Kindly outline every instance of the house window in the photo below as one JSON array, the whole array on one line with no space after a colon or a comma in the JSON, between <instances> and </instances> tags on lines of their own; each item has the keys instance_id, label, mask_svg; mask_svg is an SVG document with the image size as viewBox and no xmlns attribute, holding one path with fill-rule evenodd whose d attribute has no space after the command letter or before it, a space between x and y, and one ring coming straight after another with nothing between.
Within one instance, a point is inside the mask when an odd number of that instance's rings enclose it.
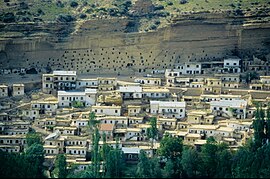
<instances>
[{"instance_id":1,"label":"house window","mask_svg":"<svg viewBox=\"0 0 270 179\"><path fill-rule=\"evenodd\" d=\"M118 110L115 110L115 113L118 113Z\"/></svg>"}]
</instances>

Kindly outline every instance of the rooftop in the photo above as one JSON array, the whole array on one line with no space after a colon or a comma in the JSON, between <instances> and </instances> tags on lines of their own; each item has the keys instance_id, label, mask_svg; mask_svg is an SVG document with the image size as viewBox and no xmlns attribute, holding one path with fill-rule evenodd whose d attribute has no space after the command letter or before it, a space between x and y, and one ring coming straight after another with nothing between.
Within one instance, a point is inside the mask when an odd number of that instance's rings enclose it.
<instances>
[{"instance_id":1,"label":"rooftop","mask_svg":"<svg viewBox=\"0 0 270 179\"><path fill-rule=\"evenodd\" d=\"M76 71L53 71L53 75L57 75L70 76L75 76L76 75Z\"/></svg>"},{"instance_id":2,"label":"rooftop","mask_svg":"<svg viewBox=\"0 0 270 179\"><path fill-rule=\"evenodd\" d=\"M100 124L99 130L102 131L113 131L114 127L114 124Z\"/></svg>"}]
</instances>

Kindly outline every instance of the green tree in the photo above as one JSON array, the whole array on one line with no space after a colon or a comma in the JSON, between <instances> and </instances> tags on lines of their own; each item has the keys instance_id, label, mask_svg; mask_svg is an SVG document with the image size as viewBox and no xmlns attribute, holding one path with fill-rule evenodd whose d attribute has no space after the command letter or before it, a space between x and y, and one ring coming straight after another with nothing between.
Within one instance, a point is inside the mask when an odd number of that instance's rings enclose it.
<instances>
[{"instance_id":1,"label":"green tree","mask_svg":"<svg viewBox=\"0 0 270 179\"><path fill-rule=\"evenodd\" d=\"M270 105L269 103L266 111L266 122L265 126L266 124L265 128L266 134L266 138L268 141L269 143L270 141Z\"/></svg>"},{"instance_id":2,"label":"green tree","mask_svg":"<svg viewBox=\"0 0 270 179\"><path fill-rule=\"evenodd\" d=\"M92 154L92 167L93 171L92 172L94 176L94 177L98 178L99 177L100 163L100 159L99 146L98 148L99 144L100 136L99 131L96 127L95 130L95 131L93 135L92 136L92 152L91 150Z\"/></svg>"},{"instance_id":3,"label":"green tree","mask_svg":"<svg viewBox=\"0 0 270 179\"><path fill-rule=\"evenodd\" d=\"M29 147L34 144L42 144L42 140L41 135L37 133L33 130L31 131L29 131L26 136L26 140L28 147Z\"/></svg>"},{"instance_id":4,"label":"green tree","mask_svg":"<svg viewBox=\"0 0 270 179\"><path fill-rule=\"evenodd\" d=\"M253 120L254 134L254 143L256 150L259 147L261 147L263 143L265 138L264 127L264 115L265 117L264 113L265 113L263 109L262 108L261 104L258 106L257 107L255 113L255 120Z\"/></svg>"},{"instance_id":5,"label":"green tree","mask_svg":"<svg viewBox=\"0 0 270 179\"><path fill-rule=\"evenodd\" d=\"M171 159L167 159L169 160L167 161L163 171L163 174L164 178L173 178L174 176L173 177L174 171L174 164Z\"/></svg>"},{"instance_id":6,"label":"green tree","mask_svg":"<svg viewBox=\"0 0 270 179\"><path fill-rule=\"evenodd\" d=\"M199 165L200 161L198 153L195 149L190 147L185 147L183 151L181 163L182 166L184 171L186 172L187 176L192 178L197 176L198 168L199 170Z\"/></svg>"},{"instance_id":7,"label":"green tree","mask_svg":"<svg viewBox=\"0 0 270 179\"><path fill-rule=\"evenodd\" d=\"M160 147L158 148L158 152L160 156L164 156L165 158L174 160L179 157L181 157L182 148L183 148L182 140L180 138L174 137L171 136L166 133L165 135L160 142Z\"/></svg>"},{"instance_id":8,"label":"green tree","mask_svg":"<svg viewBox=\"0 0 270 179\"><path fill-rule=\"evenodd\" d=\"M58 178L66 178L68 173L67 168L66 158L65 155L61 154L59 154L56 156L55 167L53 171L54 175Z\"/></svg>"},{"instance_id":9,"label":"green tree","mask_svg":"<svg viewBox=\"0 0 270 179\"><path fill-rule=\"evenodd\" d=\"M218 147L216 142L213 137L211 137L207 139L207 143L202 146L201 148L202 150L200 154L201 160L202 158L201 164L199 168L200 172L203 175L201 176L209 177L211 178L215 176L216 172L217 160L217 155Z\"/></svg>"},{"instance_id":10,"label":"green tree","mask_svg":"<svg viewBox=\"0 0 270 179\"><path fill-rule=\"evenodd\" d=\"M106 177L109 178L120 178L122 177L124 173L123 171L124 165L123 167L124 162L124 158L122 150L119 148L118 139L117 140L116 148L114 149L109 150L109 155L107 156L106 167Z\"/></svg>"},{"instance_id":11,"label":"green tree","mask_svg":"<svg viewBox=\"0 0 270 179\"><path fill-rule=\"evenodd\" d=\"M42 145L40 144L35 143L28 147L25 153L26 160L30 163L31 163L31 171L35 179L36 178L42 178L45 176L43 175L44 169L43 163L44 161L44 149Z\"/></svg>"},{"instance_id":12,"label":"green tree","mask_svg":"<svg viewBox=\"0 0 270 179\"><path fill-rule=\"evenodd\" d=\"M150 161L145 152L146 151L141 150L139 156L139 163L137 165L136 176L140 178L149 178L151 177L151 173L150 172L151 168Z\"/></svg>"},{"instance_id":13,"label":"green tree","mask_svg":"<svg viewBox=\"0 0 270 179\"><path fill-rule=\"evenodd\" d=\"M227 145L223 143L218 145L218 149L219 151L217 153L217 162L216 177L219 178L232 178L232 173L231 169L232 165L232 154L228 149L228 145Z\"/></svg>"},{"instance_id":14,"label":"green tree","mask_svg":"<svg viewBox=\"0 0 270 179\"><path fill-rule=\"evenodd\" d=\"M150 120L150 126L152 127L148 128L147 129L147 137L151 139L151 148L153 148L153 144L154 140L156 140L158 135L157 122L157 121L156 117L151 117Z\"/></svg>"},{"instance_id":15,"label":"green tree","mask_svg":"<svg viewBox=\"0 0 270 179\"><path fill-rule=\"evenodd\" d=\"M158 149L158 153L160 156L165 158L166 160L171 159L173 163L174 168L173 177L175 178L181 177L182 173L181 159L181 155L183 146L182 141L180 138L169 136L171 135L166 134L165 135L160 142L160 146Z\"/></svg>"}]
</instances>

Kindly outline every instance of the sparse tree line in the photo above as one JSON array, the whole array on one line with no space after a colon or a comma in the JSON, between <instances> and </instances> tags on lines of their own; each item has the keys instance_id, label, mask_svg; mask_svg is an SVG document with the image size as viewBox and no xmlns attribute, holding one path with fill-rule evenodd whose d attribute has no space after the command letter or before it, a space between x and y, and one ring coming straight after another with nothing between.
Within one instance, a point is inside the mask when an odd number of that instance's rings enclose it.
<instances>
[{"instance_id":1,"label":"sparse tree line","mask_svg":"<svg viewBox=\"0 0 270 179\"><path fill-rule=\"evenodd\" d=\"M116 148L111 148L106 142L106 138L105 134L100 136L94 114L90 114L89 128L92 132L92 138L91 165L85 170L77 172L75 166L67 170L67 165L65 155L59 154L56 158L53 171L51 173L51 177L68 178L123 178L127 177L146 178L203 178L207 177L212 178L270 178L270 146L269 142L270 134L270 109L268 105L267 110L263 110L261 106L257 106L255 117L253 124L254 132L254 138L248 140L246 144L237 150L230 149L226 143L217 143L213 137L207 138L207 143L198 148L190 146L183 146L182 139L165 134L160 142L160 146L153 157L149 158L145 152L141 150L139 156L139 161L133 169L129 170L126 164L122 150L116 144ZM35 133L28 133L27 140L28 147L22 154L8 153L0 151L0 173L1 177L28 178L45 177L44 172L45 169L43 165L44 159L44 152L40 137ZM148 131L149 138L155 139L157 135L154 118L150 119L151 127ZM98 146L100 140L103 140L104 145L100 149Z\"/></svg>"}]
</instances>

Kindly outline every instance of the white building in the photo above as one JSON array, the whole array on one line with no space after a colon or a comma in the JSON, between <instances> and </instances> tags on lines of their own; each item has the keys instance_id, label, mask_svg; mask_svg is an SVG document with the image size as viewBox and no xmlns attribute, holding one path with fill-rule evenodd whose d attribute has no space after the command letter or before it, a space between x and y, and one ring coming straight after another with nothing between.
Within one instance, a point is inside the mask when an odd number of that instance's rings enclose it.
<instances>
[{"instance_id":1,"label":"white building","mask_svg":"<svg viewBox=\"0 0 270 179\"><path fill-rule=\"evenodd\" d=\"M58 100L54 100L56 99L52 100L46 100L40 101L42 100L36 101L31 101L31 109L36 110L40 111L39 112L39 114L47 114L51 113L55 114L58 107Z\"/></svg>"},{"instance_id":2,"label":"white building","mask_svg":"<svg viewBox=\"0 0 270 179\"><path fill-rule=\"evenodd\" d=\"M186 117L185 116L185 114L186 102L178 102L160 101L150 101L150 110L151 114L155 114L164 116L174 118L174 117L178 119Z\"/></svg>"},{"instance_id":3,"label":"white building","mask_svg":"<svg viewBox=\"0 0 270 179\"><path fill-rule=\"evenodd\" d=\"M90 106L94 105L96 101L96 97L97 91L96 89L85 89L85 91L83 92L78 92L58 91L58 103L60 107L65 107L72 106L72 102L74 101L78 101L83 103L83 106Z\"/></svg>"},{"instance_id":4,"label":"white building","mask_svg":"<svg viewBox=\"0 0 270 179\"><path fill-rule=\"evenodd\" d=\"M76 84L76 89L90 87L97 87L98 85L98 79L96 78L92 78L94 79L77 79Z\"/></svg>"},{"instance_id":5,"label":"white building","mask_svg":"<svg viewBox=\"0 0 270 179\"><path fill-rule=\"evenodd\" d=\"M122 95L124 99L138 99L142 98L142 87L140 86L127 86L125 87L119 87L119 91Z\"/></svg>"},{"instance_id":6,"label":"white building","mask_svg":"<svg viewBox=\"0 0 270 179\"><path fill-rule=\"evenodd\" d=\"M224 59L224 70L225 72L234 73L240 73L241 71L241 67L240 63L241 59L238 57L229 57L231 58Z\"/></svg>"},{"instance_id":7,"label":"white building","mask_svg":"<svg viewBox=\"0 0 270 179\"><path fill-rule=\"evenodd\" d=\"M20 96L24 95L24 84L13 84L12 87L12 96Z\"/></svg>"},{"instance_id":8,"label":"white building","mask_svg":"<svg viewBox=\"0 0 270 179\"><path fill-rule=\"evenodd\" d=\"M169 89L165 88L143 88L142 96L144 97L153 98L167 98L170 96L170 92Z\"/></svg>"},{"instance_id":9,"label":"white building","mask_svg":"<svg viewBox=\"0 0 270 179\"><path fill-rule=\"evenodd\" d=\"M3 97L7 97L8 95L8 86L4 85L0 85L0 98Z\"/></svg>"},{"instance_id":10,"label":"white building","mask_svg":"<svg viewBox=\"0 0 270 179\"><path fill-rule=\"evenodd\" d=\"M166 69L165 71L165 75L166 79L168 77L179 77L180 75L191 74L201 74L202 72L201 67L201 63L195 62L197 63L188 62L180 65L177 65L175 69Z\"/></svg>"},{"instance_id":11,"label":"white building","mask_svg":"<svg viewBox=\"0 0 270 179\"><path fill-rule=\"evenodd\" d=\"M56 91L59 90L70 90L75 89L76 85L77 76L76 71L53 71L53 74L43 74L42 77L42 86L43 92L47 93L51 93Z\"/></svg>"},{"instance_id":12,"label":"white building","mask_svg":"<svg viewBox=\"0 0 270 179\"><path fill-rule=\"evenodd\" d=\"M152 85L157 86L161 85L161 78L144 77L142 78L136 78L134 81L134 82L147 85Z\"/></svg>"},{"instance_id":13,"label":"white building","mask_svg":"<svg viewBox=\"0 0 270 179\"><path fill-rule=\"evenodd\" d=\"M245 119L246 117L246 115L247 101L243 100L221 100L219 101L211 101L210 104L210 108L213 114L217 116L224 116L233 117L233 116L240 119Z\"/></svg>"},{"instance_id":14,"label":"white building","mask_svg":"<svg viewBox=\"0 0 270 179\"><path fill-rule=\"evenodd\" d=\"M120 116L121 114L121 106L92 106L92 111L99 115L99 114L103 114L111 116Z\"/></svg>"}]
</instances>

